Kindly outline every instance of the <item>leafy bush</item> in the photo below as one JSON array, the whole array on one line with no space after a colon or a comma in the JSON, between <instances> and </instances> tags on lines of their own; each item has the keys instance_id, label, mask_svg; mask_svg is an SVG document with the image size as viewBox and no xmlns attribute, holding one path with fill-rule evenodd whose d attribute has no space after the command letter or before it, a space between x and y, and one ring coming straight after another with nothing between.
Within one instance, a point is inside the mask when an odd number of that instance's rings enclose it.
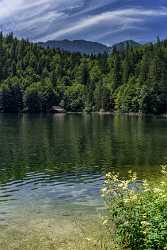
<instances>
[{"instance_id":1,"label":"leafy bush","mask_svg":"<svg viewBox=\"0 0 167 250\"><path fill-rule=\"evenodd\" d=\"M150 184L146 181L141 181L137 179L136 174L129 173L129 175L127 180L120 178L119 175L112 174L110 173L106 175L105 187L102 190L102 195L105 199L107 208L107 218L104 222L111 230L114 238L121 247L125 248L138 250L142 249L146 250L157 249L167 249L167 177L166 168L165 165L162 169L163 176L162 178L162 182L156 187Z\"/></svg>"}]
</instances>

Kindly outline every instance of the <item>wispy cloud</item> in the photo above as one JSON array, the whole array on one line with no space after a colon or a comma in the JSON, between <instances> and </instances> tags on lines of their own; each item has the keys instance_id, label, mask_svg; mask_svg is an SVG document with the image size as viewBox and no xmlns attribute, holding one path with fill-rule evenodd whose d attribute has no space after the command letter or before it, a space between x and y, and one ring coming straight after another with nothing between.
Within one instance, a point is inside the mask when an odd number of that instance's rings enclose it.
<instances>
[{"instance_id":1,"label":"wispy cloud","mask_svg":"<svg viewBox=\"0 0 167 250\"><path fill-rule=\"evenodd\" d=\"M98 25L102 26L106 24L108 27L109 23L111 28L112 28L120 26L120 29L127 29L132 26L132 23L134 25L138 23L144 22L144 21L146 17L161 16L167 16L167 8L162 8L157 11L157 10L152 9L148 10L142 9L137 9L132 8L128 9L118 10L106 12L96 15L87 17L86 20L84 17L82 20L75 22L72 23L72 27L71 25L66 28L63 29L51 34L52 35L48 35L43 39L51 39L55 38L56 39L60 38L69 33L76 33L91 27L97 28Z\"/></svg>"},{"instance_id":2,"label":"wispy cloud","mask_svg":"<svg viewBox=\"0 0 167 250\"><path fill-rule=\"evenodd\" d=\"M13 0L10 4L10 2L5 0L1 0L0 3L0 19L6 18L7 17L15 12L19 7L22 2L22 0Z\"/></svg>"},{"instance_id":3,"label":"wispy cloud","mask_svg":"<svg viewBox=\"0 0 167 250\"><path fill-rule=\"evenodd\" d=\"M157 1L151 0L144 1L130 0L118 1L120 0L49 0L0 0L0 28L5 31L14 31L19 37L28 37L33 40L63 39L64 38L77 39L81 38L92 39L107 43L115 42L114 34L117 35L117 39L126 39L131 38L148 39L159 33L164 35L167 34L166 28L164 24L167 20L167 5L166 0Z\"/></svg>"}]
</instances>

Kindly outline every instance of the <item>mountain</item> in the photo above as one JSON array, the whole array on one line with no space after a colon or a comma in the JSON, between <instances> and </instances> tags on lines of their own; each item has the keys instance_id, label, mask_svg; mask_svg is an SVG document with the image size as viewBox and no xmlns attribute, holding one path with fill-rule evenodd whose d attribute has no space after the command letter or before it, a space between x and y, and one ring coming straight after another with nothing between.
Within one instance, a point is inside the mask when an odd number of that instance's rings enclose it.
<instances>
[{"instance_id":1,"label":"mountain","mask_svg":"<svg viewBox=\"0 0 167 250\"><path fill-rule=\"evenodd\" d=\"M66 51L73 53L74 52L78 52L82 54L103 54L106 52L108 53L110 50L110 48L105 45L96 42L92 42L83 40L76 40L72 41L68 40L59 40L61 41L51 40L53 41L48 41L44 43L39 43L39 45L45 48L56 48L61 50Z\"/></svg>"},{"instance_id":2,"label":"mountain","mask_svg":"<svg viewBox=\"0 0 167 250\"><path fill-rule=\"evenodd\" d=\"M129 40L125 40L125 41L118 43L114 45L113 44L112 50L114 48L119 51L121 51L127 48L128 47L139 47L142 45L136 42L137 41Z\"/></svg>"},{"instance_id":3,"label":"mountain","mask_svg":"<svg viewBox=\"0 0 167 250\"><path fill-rule=\"evenodd\" d=\"M44 48L54 48L59 49L63 51L72 52L70 53L78 52L82 54L86 54L90 55L91 54L95 55L99 54L110 53L112 52L113 48L115 48L118 50L122 50L129 46L133 47L137 47L141 45L140 44L132 40L127 40L114 45L111 47L105 45L100 43L83 40L76 40L72 41L68 40L61 40L59 41L53 40L45 42L39 42L39 45Z\"/></svg>"}]
</instances>

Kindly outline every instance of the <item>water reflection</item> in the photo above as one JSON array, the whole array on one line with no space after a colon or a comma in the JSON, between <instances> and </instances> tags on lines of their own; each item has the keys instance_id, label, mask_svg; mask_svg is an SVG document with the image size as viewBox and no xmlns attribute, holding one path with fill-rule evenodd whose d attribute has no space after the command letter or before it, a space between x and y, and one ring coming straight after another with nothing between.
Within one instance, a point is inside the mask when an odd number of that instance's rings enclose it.
<instances>
[{"instance_id":1,"label":"water reflection","mask_svg":"<svg viewBox=\"0 0 167 250\"><path fill-rule=\"evenodd\" d=\"M52 213L57 211L57 206L63 207L71 205L73 209L78 206L100 206L99 189L103 181L104 173L110 170L120 171L122 175L126 175L129 169L136 171L141 178L154 176L158 174L160 169L159 165L166 160L167 154L167 120L151 118L103 115L28 115L6 115L0 114L0 202L1 206L0 211L0 221L7 213L7 218L15 210L24 212L26 211L33 212L37 210L47 213L50 209Z\"/></svg>"}]
</instances>

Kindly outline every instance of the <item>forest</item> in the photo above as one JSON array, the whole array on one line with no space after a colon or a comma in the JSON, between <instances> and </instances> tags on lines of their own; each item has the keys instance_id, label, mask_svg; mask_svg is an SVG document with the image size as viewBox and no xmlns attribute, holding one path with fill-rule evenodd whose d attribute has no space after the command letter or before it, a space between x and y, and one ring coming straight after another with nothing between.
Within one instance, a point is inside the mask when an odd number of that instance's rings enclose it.
<instances>
[{"instance_id":1,"label":"forest","mask_svg":"<svg viewBox=\"0 0 167 250\"><path fill-rule=\"evenodd\" d=\"M94 55L82 55L78 53L73 53L63 52L57 49L41 48L38 44L32 43L27 40L19 40L11 33L7 35L0 34L0 108L1 112L9 113L28 112L32 113L47 112L54 106L58 105L71 112L89 112L104 111L129 113L130 112L152 114L162 114L167 112L167 40L161 41L158 37L156 42L147 44L136 48L129 46L125 49L120 51L114 48L112 54Z\"/></svg>"}]
</instances>

